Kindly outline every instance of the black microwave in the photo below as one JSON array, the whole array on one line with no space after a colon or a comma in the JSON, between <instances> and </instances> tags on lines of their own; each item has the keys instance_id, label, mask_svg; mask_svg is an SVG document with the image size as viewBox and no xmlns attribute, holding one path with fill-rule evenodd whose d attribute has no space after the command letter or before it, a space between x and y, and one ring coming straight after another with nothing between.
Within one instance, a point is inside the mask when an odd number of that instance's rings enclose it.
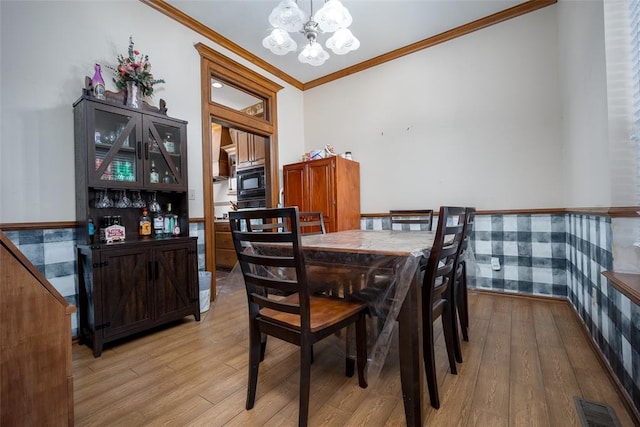
<instances>
[{"instance_id":1,"label":"black microwave","mask_svg":"<svg viewBox=\"0 0 640 427\"><path fill-rule=\"evenodd\" d=\"M260 198L260 197L264 198L266 193L265 172L265 167L257 167L259 168L246 169L237 171L237 190L238 200Z\"/></svg>"}]
</instances>

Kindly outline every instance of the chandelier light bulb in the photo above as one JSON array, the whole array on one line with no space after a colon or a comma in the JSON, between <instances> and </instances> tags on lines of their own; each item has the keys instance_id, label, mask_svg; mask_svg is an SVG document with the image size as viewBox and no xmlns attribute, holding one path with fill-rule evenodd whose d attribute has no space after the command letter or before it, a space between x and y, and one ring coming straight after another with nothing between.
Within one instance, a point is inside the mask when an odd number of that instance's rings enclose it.
<instances>
[{"instance_id":1,"label":"chandelier light bulb","mask_svg":"<svg viewBox=\"0 0 640 427\"><path fill-rule=\"evenodd\" d=\"M297 43L290 36L288 32L283 29L279 28L274 28L270 34L270 35L264 38L262 44L273 53L277 55L284 55L290 52L297 50Z\"/></svg>"},{"instance_id":2,"label":"chandelier light bulb","mask_svg":"<svg viewBox=\"0 0 640 427\"><path fill-rule=\"evenodd\" d=\"M284 0L273 9L269 17L269 21L272 26L276 28L281 28L289 32L297 32L302 30L303 24L306 21L306 17L304 13L298 6L294 0Z\"/></svg>"},{"instance_id":3,"label":"chandelier light bulb","mask_svg":"<svg viewBox=\"0 0 640 427\"><path fill-rule=\"evenodd\" d=\"M314 41L312 41L306 45L302 52L299 54L298 58L300 62L309 64L313 66L319 66L323 64L329 58L329 54L324 50L320 44Z\"/></svg>"},{"instance_id":4,"label":"chandelier light bulb","mask_svg":"<svg viewBox=\"0 0 640 427\"><path fill-rule=\"evenodd\" d=\"M341 28L336 31L326 42L326 47L332 50L334 54L340 55L344 55L351 51L357 50L359 48L360 44L359 40L355 37L349 29L345 28Z\"/></svg>"},{"instance_id":5,"label":"chandelier light bulb","mask_svg":"<svg viewBox=\"0 0 640 427\"><path fill-rule=\"evenodd\" d=\"M314 20L319 24L320 29L324 32L334 32L340 28L346 28L350 26L352 22L352 18L348 10L342 4L339 0L328 0L319 11L318 10L314 16Z\"/></svg>"}]
</instances>

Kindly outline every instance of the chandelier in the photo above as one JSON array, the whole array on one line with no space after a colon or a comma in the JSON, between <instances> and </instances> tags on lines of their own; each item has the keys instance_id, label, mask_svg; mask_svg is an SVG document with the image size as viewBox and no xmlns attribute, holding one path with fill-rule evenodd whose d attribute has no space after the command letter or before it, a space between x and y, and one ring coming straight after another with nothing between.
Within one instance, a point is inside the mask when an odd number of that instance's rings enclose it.
<instances>
[{"instance_id":1,"label":"chandelier","mask_svg":"<svg viewBox=\"0 0 640 427\"><path fill-rule=\"evenodd\" d=\"M313 15L313 0L310 0L310 15L308 19L304 12L297 6L297 0L283 0L274 8L269 17L270 24L274 27L270 34L263 41L263 45L277 55L284 55L289 52L297 50L297 45L288 32L298 32L303 34L308 42L298 57L299 61L315 66L321 66L330 56L317 41L318 33L334 33L326 42L326 47L332 50L335 54L342 55L359 48L360 42L347 27L351 26L352 18L349 12L339 0L329 0L325 2L322 8Z\"/></svg>"}]
</instances>

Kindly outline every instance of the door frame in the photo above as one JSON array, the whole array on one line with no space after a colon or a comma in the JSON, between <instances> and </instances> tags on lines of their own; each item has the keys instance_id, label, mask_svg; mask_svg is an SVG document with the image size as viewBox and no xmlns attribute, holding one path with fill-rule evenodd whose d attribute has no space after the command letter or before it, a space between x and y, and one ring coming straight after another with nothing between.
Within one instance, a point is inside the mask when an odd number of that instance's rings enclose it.
<instances>
[{"instance_id":1,"label":"door frame","mask_svg":"<svg viewBox=\"0 0 640 427\"><path fill-rule=\"evenodd\" d=\"M213 159L211 129L212 121L245 131L265 136L269 139L269 147L265 161L267 184L267 207L277 206L279 194L277 119L277 93L283 87L217 52L200 42L194 46L201 56L202 135L204 229L205 251L205 269L212 272L211 297L215 300L216 292L215 272L216 268L214 223L215 219L212 163ZM263 118L254 117L212 101L211 80L213 76L264 100Z\"/></svg>"}]
</instances>

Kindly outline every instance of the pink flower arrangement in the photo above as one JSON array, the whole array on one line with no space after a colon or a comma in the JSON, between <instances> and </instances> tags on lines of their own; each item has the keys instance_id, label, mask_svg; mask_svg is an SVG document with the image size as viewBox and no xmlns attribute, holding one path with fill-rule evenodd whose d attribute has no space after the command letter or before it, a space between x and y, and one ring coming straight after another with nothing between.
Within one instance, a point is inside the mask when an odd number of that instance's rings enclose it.
<instances>
[{"instance_id":1,"label":"pink flower arrangement","mask_svg":"<svg viewBox=\"0 0 640 427\"><path fill-rule=\"evenodd\" d=\"M121 90L126 88L127 82L132 81L138 86L143 95L149 97L153 95L153 86L158 83L165 83L164 79L155 79L151 71L151 66L148 55L142 55L138 50L134 49L134 43L130 35L129 41L128 54L126 57L121 54L117 56L118 63L117 67L110 67L115 73L113 80L117 88Z\"/></svg>"}]
</instances>

